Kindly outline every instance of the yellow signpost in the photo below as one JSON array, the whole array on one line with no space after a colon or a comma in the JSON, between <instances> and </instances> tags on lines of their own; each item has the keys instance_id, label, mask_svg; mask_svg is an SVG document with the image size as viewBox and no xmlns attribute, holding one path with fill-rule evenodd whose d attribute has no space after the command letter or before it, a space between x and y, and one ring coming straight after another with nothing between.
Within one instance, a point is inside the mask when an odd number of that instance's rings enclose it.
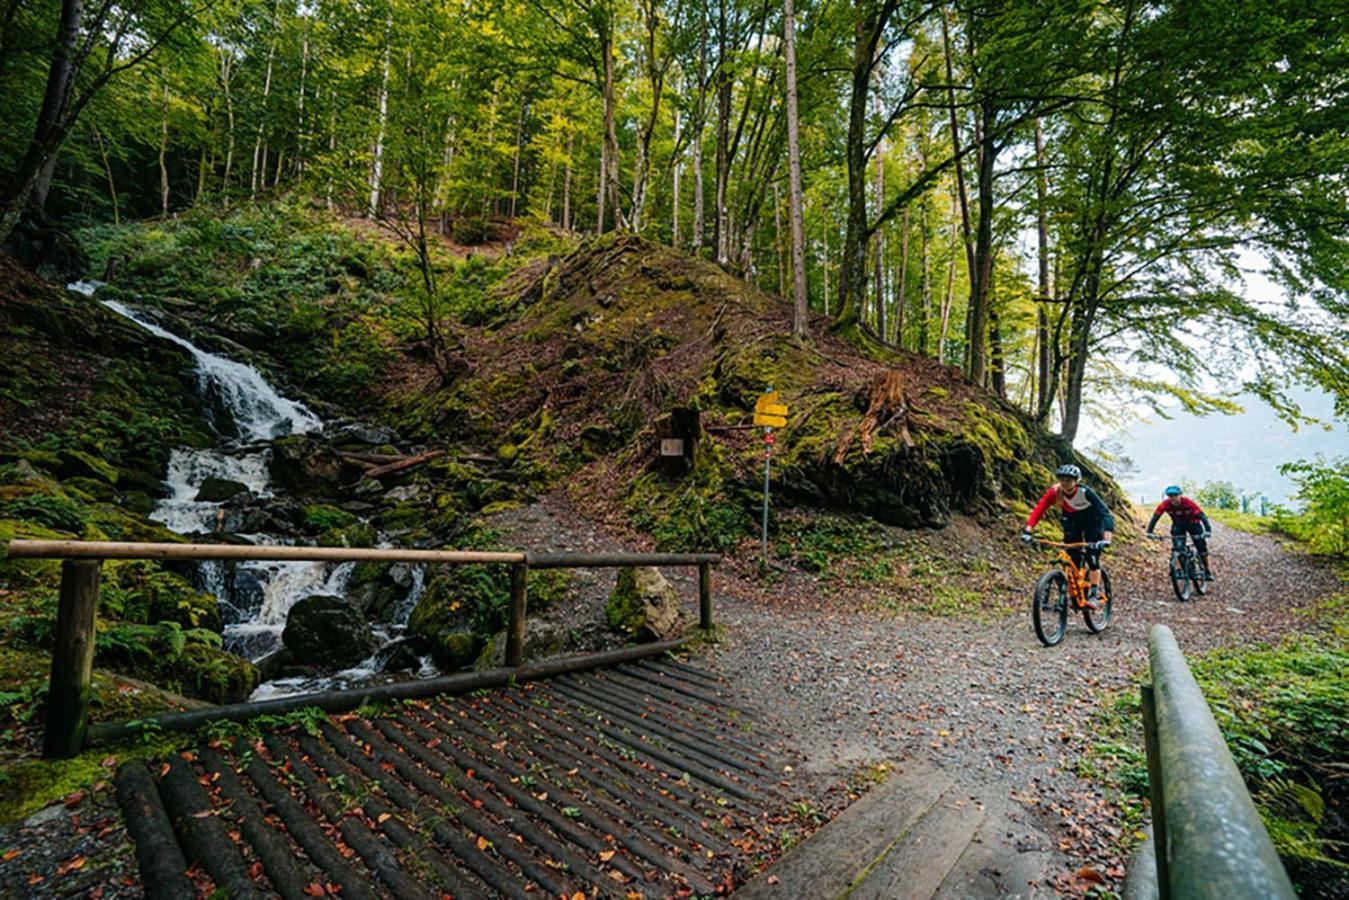
<instances>
[{"instance_id":1,"label":"yellow signpost","mask_svg":"<svg viewBox=\"0 0 1349 900\"><path fill-rule=\"evenodd\" d=\"M767 548L770 470L772 449L775 442L773 428L785 427L788 410L787 404L781 403L779 393L770 389L762 394L756 402L753 424L757 426L764 426L765 462L764 495L762 515L762 565L767 566Z\"/></svg>"}]
</instances>

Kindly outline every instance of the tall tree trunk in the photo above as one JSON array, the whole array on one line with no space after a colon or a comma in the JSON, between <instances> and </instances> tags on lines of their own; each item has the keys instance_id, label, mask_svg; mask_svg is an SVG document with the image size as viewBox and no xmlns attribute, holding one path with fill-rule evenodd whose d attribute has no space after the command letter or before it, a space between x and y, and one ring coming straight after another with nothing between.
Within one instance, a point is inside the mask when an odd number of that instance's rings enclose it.
<instances>
[{"instance_id":1,"label":"tall tree trunk","mask_svg":"<svg viewBox=\"0 0 1349 900\"><path fill-rule=\"evenodd\" d=\"M830 253L829 238L830 226L827 207L823 207L822 212L822 233L823 255L822 267L823 275L823 312L825 316L829 316L829 299L831 295L829 280Z\"/></svg>"},{"instance_id":2,"label":"tall tree trunk","mask_svg":"<svg viewBox=\"0 0 1349 900\"><path fill-rule=\"evenodd\" d=\"M370 218L376 217L380 208L384 145L386 133L388 104L388 89L390 77L390 58L392 34L392 23L390 15L386 20L386 39L383 57L381 86L379 95L377 128L372 169L370 180L370 190L367 213Z\"/></svg>"},{"instance_id":3,"label":"tall tree trunk","mask_svg":"<svg viewBox=\"0 0 1349 900\"><path fill-rule=\"evenodd\" d=\"M297 173L303 175L305 165L307 141L305 111L305 100L307 72L310 46L309 42L308 23L306 25L302 48L302 62L298 95L298 105L296 139L297 143L296 157ZM280 168L278 164L278 180L280 176Z\"/></svg>"},{"instance_id":4,"label":"tall tree trunk","mask_svg":"<svg viewBox=\"0 0 1349 900\"><path fill-rule=\"evenodd\" d=\"M793 333L799 336L806 334L808 326L808 302L805 269L804 224L799 128L799 116L796 77L795 31L793 0L784 0L784 29L789 175L789 199L790 213L793 314Z\"/></svg>"},{"instance_id":5,"label":"tall tree trunk","mask_svg":"<svg viewBox=\"0 0 1349 900\"><path fill-rule=\"evenodd\" d=\"M14 188L6 199L4 211L0 219L0 243L7 239L27 207L39 213L44 209L60 142L69 126L65 122L74 83L75 57L84 9L82 0L63 0L54 48L42 101L33 135L13 179Z\"/></svg>"},{"instance_id":6,"label":"tall tree trunk","mask_svg":"<svg viewBox=\"0 0 1349 900\"><path fill-rule=\"evenodd\" d=\"M161 215L167 218L169 202L169 179L166 161L169 133L169 123L168 119L170 100L170 91L166 69L163 73L164 82L163 89L161 136L158 151L158 162L160 177L161 209Z\"/></svg>"},{"instance_id":7,"label":"tall tree trunk","mask_svg":"<svg viewBox=\"0 0 1349 900\"><path fill-rule=\"evenodd\" d=\"M597 219L596 234L601 236L605 231L605 202L607 193L607 185L608 167L606 163L607 145L607 139L603 139L600 146L600 164L598 180L597 201Z\"/></svg>"},{"instance_id":8,"label":"tall tree trunk","mask_svg":"<svg viewBox=\"0 0 1349 900\"><path fill-rule=\"evenodd\" d=\"M917 339L918 352L931 357L930 334L932 317L931 308L932 295L931 272L931 247L928 228L929 222L926 193L920 203L921 223L920 227L921 261L920 297L921 309Z\"/></svg>"},{"instance_id":9,"label":"tall tree trunk","mask_svg":"<svg viewBox=\"0 0 1349 900\"><path fill-rule=\"evenodd\" d=\"M961 243L960 226L955 216L958 203L953 195L952 202L952 233L951 248L945 292L940 309L940 327L938 349L938 361L945 365L946 357L946 350L950 317L954 296L954 280L956 264L956 248Z\"/></svg>"},{"instance_id":10,"label":"tall tree trunk","mask_svg":"<svg viewBox=\"0 0 1349 900\"><path fill-rule=\"evenodd\" d=\"M780 297L787 297L787 268L782 237L780 189L776 181L773 186L775 266L778 278L777 291Z\"/></svg>"},{"instance_id":11,"label":"tall tree trunk","mask_svg":"<svg viewBox=\"0 0 1349 900\"><path fill-rule=\"evenodd\" d=\"M96 122L93 126L93 130L99 150L101 159L104 167L112 206L115 226L120 224L119 202L114 179L104 141Z\"/></svg>"},{"instance_id":12,"label":"tall tree trunk","mask_svg":"<svg viewBox=\"0 0 1349 900\"><path fill-rule=\"evenodd\" d=\"M616 96L612 18L608 20L608 26L602 34L603 74L603 100L605 153L602 158L606 167L606 188L616 228L622 228L627 225L621 208L620 185L619 148L616 132Z\"/></svg>"},{"instance_id":13,"label":"tall tree trunk","mask_svg":"<svg viewBox=\"0 0 1349 900\"><path fill-rule=\"evenodd\" d=\"M514 153L510 204L509 209L509 216L512 220L516 217L522 152L523 148L525 115L527 103L526 95L522 92L520 107L517 120L517 130Z\"/></svg>"},{"instance_id":14,"label":"tall tree trunk","mask_svg":"<svg viewBox=\"0 0 1349 900\"><path fill-rule=\"evenodd\" d=\"M236 139L234 111L233 107L231 85L233 61L233 56L231 50L223 49L221 56L221 73L220 78L226 106L227 128L226 151L222 187L222 193L228 193L230 187Z\"/></svg>"},{"instance_id":15,"label":"tall tree trunk","mask_svg":"<svg viewBox=\"0 0 1349 900\"><path fill-rule=\"evenodd\" d=\"M909 210L906 205L901 222L901 239L899 271L895 289L894 343L902 349L904 345L904 331L905 317L909 236Z\"/></svg>"},{"instance_id":16,"label":"tall tree trunk","mask_svg":"<svg viewBox=\"0 0 1349 900\"><path fill-rule=\"evenodd\" d=\"M884 268L885 242L883 229L877 228L874 235L875 324L877 337L884 342L887 331L887 325ZM883 140L879 140L875 150L874 202L877 220L884 207ZM873 104L876 117L880 120L881 112L879 85L882 69L877 65L876 70L877 84Z\"/></svg>"},{"instance_id":17,"label":"tall tree trunk","mask_svg":"<svg viewBox=\"0 0 1349 900\"><path fill-rule=\"evenodd\" d=\"M569 231L572 227L571 204L572 159L574 135L569 122L568 131L568 136L564 176L562 228Z\"/></svg>"},{"instance_id":18,"label":"tall tree trunk","mask_svg":"<svg viewBox=\"0 0 1349 900\"><path fill-rule=\"evenodd\" d=\"M650 147L655 128L658 122L666 68L658 62L656 39L659 23L658 0L643 0L640 4L645 24L645 47L646 65L652 96L650 110L643 127L638 136L637 153L634 169L632 210L630 227L634 233L640 233L649 187Z\"/></svg>"},{"instance_id":19,"label":"tall tree trunk","mask_svg":"<svg viewBox=\"0 0 1349 900\"><path fill-rule=\"evenodd\" d=\"M265 186L266 157L264 149L264 134L277 39L279 16L279 3L274 3L271 29L273 37L269 45L262 101L262 114L257 126L250 179L250 198L255 198L259 188Z\"/></svg>"},{"instance_id":20,"label":"tall tree trunk","mask_svg":"<svg viewBox=\"0 0 1349 900\"><path fill-rule=\"evenodd\" d=\"M672 199L671 234L671 247L677 251L681 245L680 225L681 181L682 163L677 154L671 161L672 173ZM673 115L673 145L677 150L680 146L681 130L682 123L679 110L676 106ZM675 94L677 98L679 91L679 85L675 84Z\"/></svg>"},{"instance_id":21,"label":"tall tree trunk","mask_svg":"<svg viewBox=\"0 0 1349 900\"><path fill-rule=\"evenodd\" d=\"M1044 145L1041 121L1037 116L1035 120L1035 148L1036 156L1038 290L1036 343L1037 347L1037 390L1034 409L1036 422L1043 426L1052 406L1050 360L1049 318L1047 304L1051 298L1048 221L1047 178L1044 157Z\"/></svg>"},{"instance_id":22,"label":"tall tree trunk","mask_svg":"<svg viewBox=\"0 0 1349 900\"><path fill-rule=\"evenodd\" d=\"M994 170L998 147L993 134L995 111L992 101L985 99L979 106L980 118L977 179L979 215L974 253L976 263L970 295L969 328L967 335L967 374L970 381L976 384L985 384L987 365L985 338L989 331L993 261L992 237L994 206Z\"/></svg>"}]
</instances>

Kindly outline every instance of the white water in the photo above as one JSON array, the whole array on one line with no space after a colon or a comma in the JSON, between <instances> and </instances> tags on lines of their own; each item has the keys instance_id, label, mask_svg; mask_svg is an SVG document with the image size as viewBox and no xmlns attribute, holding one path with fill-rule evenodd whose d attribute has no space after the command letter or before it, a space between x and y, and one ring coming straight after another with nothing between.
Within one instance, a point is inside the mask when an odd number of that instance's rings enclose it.
<instances>
[{"instance_id":1,"label":"white water","mask_svg":"<svg viewBox=\"0 0 1349 900\"><path fill-rule=\"evenodd\" d=\"M246 485L250 492L259 497L270 496L267 464L270 451L251 452L236 455L214 450L175 449L171 451L165 482L172 495L159 501L151 515L171 530L181 534L206 533L216 530L221 503L195 500L197 494L207 478L230 480Z\"/></svg>"},{"instance_id":2,"label":"white water","mask_svg":"<svg viewBox=\"0 0 1349 900\"><path fill-rule=\"evenodd\" d=\"M102 301L104 305L140 325L153 334L177 344L190 352L196 364L200 391L205 398L217 401L227 410L240 437L247 440L268 440L292 434L320 431L322 424L317 416L301 404L282 397L263 378L257 370L249 366L203 350L114 301Z\"/></svg>"},{"instance_id":3,"label":"white water","mask_svg":"<svg viewBox=\"0 0 1349 900\"><path fill-rule=\"evenodd\" d=\"M224 563L206 562L199 565L203 587L220 598L226 649L256 661L279 647L289 610L302 598L315 594L345 595L355 563L245 561L235 565L232 580ZM217 421L217 430L253 442L322 430L322 421L304 405L280 396L254 368L203 350L115 301L104 301L104 305L153 333L186 349L195 361L200 393L229 421ZM253 446L236 449L176 449L171 452L165 483L171 496L160 501L150 515L174 532L187 535L215 532L222 525L222 503L195 500L207 477L243 483L255 499L271 497L268 468L270 448ZM352 668L321 679L281 679L259 686L253 700L361 683L379 674L375 655ZM392 625L373 629L382 644L398 638L424 587L425 567L414 567L408 594L395 610ZM94 281L68 284L70 290L92 297L102 283ZM259 544L282 543L275 535L242 535Z\"/></svg>"}]
</instances>

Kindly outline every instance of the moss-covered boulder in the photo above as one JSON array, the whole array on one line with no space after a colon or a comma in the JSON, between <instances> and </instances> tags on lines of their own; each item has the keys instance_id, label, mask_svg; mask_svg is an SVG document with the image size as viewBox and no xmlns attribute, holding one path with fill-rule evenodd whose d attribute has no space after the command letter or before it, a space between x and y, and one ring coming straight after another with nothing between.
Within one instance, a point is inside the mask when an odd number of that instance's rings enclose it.
<instances>
[{"instance_id":1,"label":"moss-covered boulder","mask_svg":"<svg viewBox=\"0 0 1349 900\"><path fill-rule=\"evenodd\" d=\"M557 656L567 650L568 636L558 624L540 619L527 619L523 651L523 661L527 663ZM481 670L505 667L506 632L502 630L493 635L484 645L473 665L474 670Z\"/></svg>"},{"instance_id":2,"label":"moss-covered boulder","mask_svg":"<svg viewBox=\"0 0 1349 900\"><path fill-rule=\"evenodd\" d=\"M684 625L677 595L667 580L655 568L638 566L620 569L615 587L606 606L606 617L611 628L639 640L667 640L676 635Z\"/></svg>"},{"instance_id":3,"label":"moss-covered boulder","mask_svg":"<svg viewBox=\"0 0 1349 900\"><path fill-rule=\"evenodd\" d=\"M194 499L199 502L223 502L248 491L248 486L238 481L213 477L207 477L202 483Z\"/></svg>"},{"instance_id":4,"label":"moss-covered boulder","mask_svg":"<svg viewBox=\"0 0 1349 900\"><path fill-rule=\"evenodd\" d=\"M477 655L483 640L474 625L490 620L495 609L504 604L509 594L504 594L492 567L471 565L449 567L435 575L420 597L408 620L408 633L426 641L438 666L445 670L459 669L471 664Z\"/></svg>"},{"instance_id":5,"label":"moss-covered boulder","mask_svg":"<svg viewBox=\"0 0 1349 900\"><path fill-rule=\"evenodd\" d=\"M119 477L116 467L98 456L82 450L70 449L59 452L60 468L57 473L63 478L83 477L98 480L110 485L116 485Z\"/></svg>"},{"instance_id":6,"label":"moss-covered boulder","mask_svg":"<svg viewBox=\"0 0 1349 900\"><path fill-rule=\"evenodd\" d=\"M282 636L283 644L297 663L337 669L350 667L371 656L379 645L368 625L357 610L344 598L332 595L312 595L299 601L290 609Z\"/></svg>"},{"instance_id":7,"label":"moss-covered boulder","mask_svg":"<svg viewBox=\"0 0 1349 900\"><path fill-rule=\"evenodd\" d=\"M303 496L336 497L341 495L345 476L343 462L330 447L310 435L292 435L274 441L269 462L269 472L274 485Z\"/></svg>"}]
</instances>

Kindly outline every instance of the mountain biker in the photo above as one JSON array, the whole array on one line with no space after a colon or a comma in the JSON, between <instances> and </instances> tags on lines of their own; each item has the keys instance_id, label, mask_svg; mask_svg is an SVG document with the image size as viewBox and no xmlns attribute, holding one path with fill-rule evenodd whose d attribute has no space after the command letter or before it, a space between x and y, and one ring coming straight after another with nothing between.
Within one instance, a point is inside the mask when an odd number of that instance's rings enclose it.
<instances>
[{"instance_id":1,"label":"mountain biker","mask_svg":"<svg viewBox=\"0 0 1349 900\"><path fill-rule=\"evenodd\" d=\"M1089 568L1088 577L1090 588L1087 602L1094 609L1100 609L1103 604L1100 594L1101 575L1100 566L1100 552L1112 542L1115 525L1114 518L1102 499L1095 491L1081 484L1081 469L1076 465L1064 464L1055 472L1059 482L1048 489L1028 518L1022 530L1022 540L1030 544L1033 540L1033 528L1052 505L1058 504L1065 543L1087 542L1086 548L1074 548L1069 551L1075 564L1080 566L1085 558Z\"/></svg>"},{"instance_id":2,"label":"mountain biker","mask_svg":"<svg viewBox=\"0 0 1349 900\"><path fill-rule=\"evenodd\" d=\"M1147 526L1148 537L1154 536L1154 529L1162 513L1169 515L1171 522L1171 534L1174 539L1183 541L1183 535L1188 534L1192 535L1205 581L1213 581L1213 576L1209 567L1207 539L1212 534L1212 525L1201 507L1194 501L1184 496L1181 488L1175 484L1164 489L1165 498L1156 508Z\"/></svg>"}]
</instances>

